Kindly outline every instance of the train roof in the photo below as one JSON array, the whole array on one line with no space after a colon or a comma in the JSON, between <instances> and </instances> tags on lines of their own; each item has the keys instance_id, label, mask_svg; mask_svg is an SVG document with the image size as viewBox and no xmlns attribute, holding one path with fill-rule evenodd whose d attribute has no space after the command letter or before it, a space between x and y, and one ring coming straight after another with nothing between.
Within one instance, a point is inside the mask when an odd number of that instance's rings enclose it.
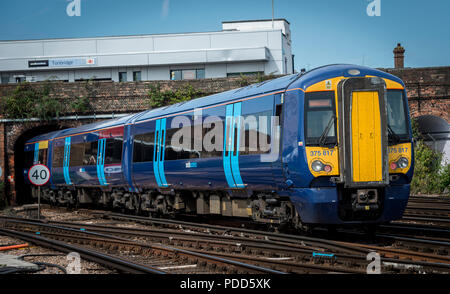
<instances>
[{"instance_id":1,"label":"train roof","mask_svg":"<svg viewBox=\"0 0 450 294\"><path fill-rule=\"evenodd\" d=\"M200 108L232 101L238 99L272 92L284 89L294 80L298 77L298 74L285 76L272 80L265 81L240 88L231 90L224 92L187 101L167 106L162 108L154 109L145 112L137 121L145 120L159 116L169 115L175 113L193 110L193 109Z\"/></svg>"},{"instance_id":2,"label":"train roof","mask_svg":"<svg viewBox=\"0 0 450 294\"><path fill-rule=\"evenodd\" d=\"M106 120L89 124L88 124L73 128L70 128L41 135L34 137L26 142L26 144L32 143L38 141L48 140L56 138L69 136L73 135L107 128L124 125L127 122L133 117L139 115L139 114L133 114L114 119Z\"/></svg>"},{"instance_id":3,"label":"train roof","mask_svg":"<svg viewBox=\"0 0 450 294\"><path fill-rule=\"evenodd\" d=\"M349 77L360 77L369 75L378 76L397 82L404 86L403 82L397 77L382 71L363 66L348 64L336 64L319 67L301 74L295 74L281 77L276 79L265 81L240 88L175 104L159 108L152 109L142 112L125 116L120 118L102 121L50 133L38 136L31 139L27 143L74 135L112 127L124 125L130 122L137 122L146 120L161 116L169 115L174 113L191 111L195 109L228 102L239 99L278 91L288 89L300 88L304 90L308 87L318 82L340 76ZM360 71L355 75L348 73L351 69Z\"/></svg>"},{"instance_id":4,"label":"train roof","mask_svg":"<svg viewBox=\"0 0 450 294\"><path fill-rule=\"evenodd\" d=\"M61 132L61 130L57 130L49 133L39 135L35 137L34 137L26 142L26 144L28 144L32 142L34 142L48 140L55 137L57 134Z\"/></svg>"},{"instance_id":5,"label":"train roof","mask_svg":"<svg viewBox=\"0 0 450 294\"><path fill-rule=\"evenodd\" d=\"M292 84L290 88L300 88L304 90L310 86L318 82L328 79L341 76L346 77L356 77L373 76L377 76L388 79L401 84L404 87L402 80L395 76L385 72L375 69L363 66L358 65L346 64L335 64L333 65L328 65L316 68L303 74L299 79ZM360 72L357 74L350 74L349 71L351 70L356 70Z\"/></svg>"}]
</instances>

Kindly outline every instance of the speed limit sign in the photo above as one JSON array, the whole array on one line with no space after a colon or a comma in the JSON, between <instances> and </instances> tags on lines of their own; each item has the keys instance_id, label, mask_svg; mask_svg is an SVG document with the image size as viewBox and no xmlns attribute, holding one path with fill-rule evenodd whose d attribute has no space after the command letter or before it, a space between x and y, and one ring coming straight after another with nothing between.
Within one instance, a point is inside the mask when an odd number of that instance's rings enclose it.
<instances>
[{"instance_id":1,"label":"speed limit sign","mask_svg":"<svg viewBox=\"0 0 450 294\"><path fill-rule=\"evenodd\" d=\"M37 165L32 166L29 171L28 174L28 178L32 184L36 185L37 186L42 186L48 183L48 182L50 178L50 171L48 167L44 165L40 164L35 164Z\"/></svg>"}]
</instances>

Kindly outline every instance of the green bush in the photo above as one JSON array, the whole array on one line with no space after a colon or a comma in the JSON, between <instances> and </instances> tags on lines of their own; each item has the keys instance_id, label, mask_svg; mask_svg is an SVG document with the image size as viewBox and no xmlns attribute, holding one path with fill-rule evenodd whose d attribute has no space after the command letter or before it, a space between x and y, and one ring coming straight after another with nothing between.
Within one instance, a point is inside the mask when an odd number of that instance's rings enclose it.
<instances>
[{"instance_id":1,"label":"green bush","mask_svg":"<svg viewBox=\"0 0 450 294\"><path fill-rule=\"evenodd\" d=\"M33 117L33 112L35 104L39 99L38 93L27 83L22 83L16 87L12 94L3 98L2 103L3 114L8 118L29 118Z\"/></svg>"},{"instance_id":2,"label":"green bush","mask_svg":"<svg viewBox=\"0 0 450 294\"><path fill-rule=\"evenodd\" d=\"M76 98L75 98L71 104L70 103L70 107L74 112L79 113L85 113L93 110L91 109L93 108L88 97L81 96Z\"/></svg>"},{"instance_id":3,"label":"green bush","mask_svg":"<svg viewBox=\"0 0 450 294\"><path fill-rule=\"evenodd\" d=\"M443 156L444 155L434 150L428 146L421 140L421 136L417 127L417 123L413 120L412 126L413 130L413 134L416 139L416 142L414 150L415 160L414 174L411 185L411 192L414 194L443 194L450 195L450 166L447 162L443 165L441 164Z\"/></svg>"},{"instance_id":4,"label":"green bush","mask_svg":"<svg viewBox=\"0 0 450 294\"><path fill-rule=\"evenodd\" d=\"M444 193L448 195L450 195L450 164L447 164L442 168L441 169L439 177L439 182L438 186L440 190Z\"/></svg>"},{"instance_id":5,"label":"green bush","mask_svg":"<svg viewBox=\"0 0 450 294\"><path fill-rule=\"evenodd\" d=\"M189 84L184 85L179 89L175 91L169 90L161 91L161 84L155 85L150 85L148 93L149 98L148 103L151 108L155 108L190 100L199 96L201 93Z\"/></svg>"},{"instance_id":6,"label":"green bush","mask_svg":"<svg viewBox=\"0 0 450 294\"><path fill-rule=\"evenodd\" d=\"M251 77L247 75L245 75L241 73L240 72L240 76L238 80L238 83L240 87L244 87L250 85L251 83Z\"/></svg>"},{"instance_id":7,"label":"green bush","mask_svg":"<svg viewBox=\"0 0 450 294\"><path fill-rule=\"evenodd\" d=\"M55 117L59 117L62 107L61 103L56 99L50 96L52 89L50 82L46 82L40 89L33 88L29 83L25 82L17 86L13 93L3 99L1 104L5 117L15 119L38 118L42 120L49 120Z\"/></svg>"}]
</instances>

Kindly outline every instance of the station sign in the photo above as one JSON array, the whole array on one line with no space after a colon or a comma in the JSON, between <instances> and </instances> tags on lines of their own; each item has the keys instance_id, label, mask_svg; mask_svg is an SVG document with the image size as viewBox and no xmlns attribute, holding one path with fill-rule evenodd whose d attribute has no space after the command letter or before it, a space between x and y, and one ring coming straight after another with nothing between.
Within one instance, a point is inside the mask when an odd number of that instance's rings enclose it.
<instances>
[{"instance_id":1,"label":"station sign","mask_svg":"<svg viewBox=\"0 0 450 294\"><path fill-rule=\"evenodd\" d=\"M49 65L49 60L32 60L28 61L28 66L29 68L38 67L48 67Z\"/></svg>"},{"instance_id":2,"label":"station sign","mask_svg":"<svg viewBox=\"0 0 450 294\"><path fill-rule=\"evenodd\" d=\"M47 67L51 68L58 67L69 67L84 66L88 66L97 65L97 58L93 57L85 57L83 58L57 58L42 60L29 60L28 62L28 66L29 68L40 67Z\"/></svg>"}]
</instances>

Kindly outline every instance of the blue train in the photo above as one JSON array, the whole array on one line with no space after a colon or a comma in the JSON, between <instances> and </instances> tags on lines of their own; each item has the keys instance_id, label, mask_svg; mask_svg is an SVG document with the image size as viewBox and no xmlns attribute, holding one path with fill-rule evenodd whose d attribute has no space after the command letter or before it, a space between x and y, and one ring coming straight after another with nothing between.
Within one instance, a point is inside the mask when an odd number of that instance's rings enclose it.
<instances>
[{"instance_id":1,"label":"blue train","mask_svg":"<svg viewBox=\"0 0 450 294\"><path fill-rule=\"evenodd\" d=\"M381 71L361 66L339 64L326 66L229 91L119 118L40 135L28 141L25 146L26 165L23 172L26 179L28 170L33 164L42 163L49 167L52 175L49 183L40 190L41 197L53 203L65 204L92 203L139 212L154 214L175 214L218 215L253 219L254 221L273 224L291 224L300 229L313 225L376 224L401 218L409 197L414 163L411 125L405 85L399 78ZM37 196L38 190L33 188L33 197Z\"/></svg>"}]
</instances>

